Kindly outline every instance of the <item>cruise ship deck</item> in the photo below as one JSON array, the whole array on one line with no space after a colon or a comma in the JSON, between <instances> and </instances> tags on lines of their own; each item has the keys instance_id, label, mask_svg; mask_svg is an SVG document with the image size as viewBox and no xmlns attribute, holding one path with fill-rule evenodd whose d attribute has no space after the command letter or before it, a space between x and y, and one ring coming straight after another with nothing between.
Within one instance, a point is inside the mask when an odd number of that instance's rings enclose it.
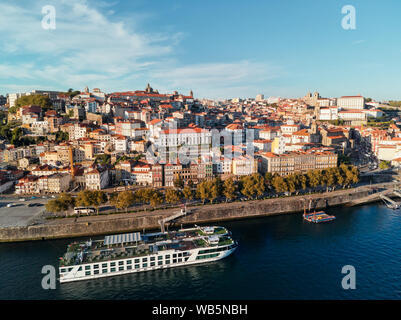
<instances>
[{"instance_id":1,"label":"cruise ship deck","mask_svg":"<svg viewBox=\"0 0 401 320\"><path fill-rule=\"evenodd\" d=\"M225 227L195 227L197 228L184 229L170 232L146 234L140 234L139 232L109 236L107 236L102 240L90 240L86 242L75 242L70 244L64 256L60 258L60 267L82 264L106 261L145 256L168 250L174 250L185 251L200 248L204 248L234 243Z\"/></svg>"}]
</instances>

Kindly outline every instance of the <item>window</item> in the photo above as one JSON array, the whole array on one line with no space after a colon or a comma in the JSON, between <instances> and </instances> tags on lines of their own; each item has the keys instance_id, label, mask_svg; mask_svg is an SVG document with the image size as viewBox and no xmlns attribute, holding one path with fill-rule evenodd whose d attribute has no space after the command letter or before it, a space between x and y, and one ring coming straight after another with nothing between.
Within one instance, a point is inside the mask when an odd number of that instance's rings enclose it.
<instances>
[{"instance_id":1,"label":"window","mask_svg":"<svg viewBox=\"0 0 401 320\"><path fill-rule=\"evenodd\" d=\"M131 265L132 264L132 260L127 260L126 263L127 265Z\"/></svg>"},{"instance_id":2,"label":"window","mask_svg":"<svg viewBox=\"0 0 401 320\"><path fill-rule=\"evenodd\" d=\"M94 270L94 274L99 274L99 270Z\"/></svg>"},{"instance_id":3,"label":"window","mask_svg":"<svg viewBox=\"0 0 401 320\"><path fill-rule=\"evenodd\" d=\"M127 267L127 270L131 270L132 268L131 264L130 266L129 264Z\"/></svg>"},{"instance_id":4,"label":"window","mask_svg":"<svg viewBox=\"0 0 401 320\"><path fill-rule=\"evenodd\" d=\"M61 271L61 273L67 272L67 269L66 268L62 268Z\"/></svg>"},{"instance_id":5,"label":"window","mask_svg":"<svg viewBox=\"0 0 401 320\"><path fill-rule=\"evenodd\" d=\"M139 269L140 267L139 263L138 265L137 263L135 266L135 269Z\"/></svg>"},{"instance_id":6,"label":"window","mask_svg":"<svg viewBox=\"0 0 401 320\"><path fill-rule=\"evenodd\" d=\"M117 263L113 262L111 263L110 264L111 268L112 267L116 266L116 264Z\"/></svg>"},{"instance_id":7,"label":"window","mask_svg":"<svg viewBox=\"0 0 401 320\"><path fill-rule=\"evenodd\" d=\"M165 257L166 259L170 259L170 255L166 255Z\"/></svg>"},{"instance_id":8,"label":"window","mask_svg":"<svg viewBox=\"0 0 401 320\"><path fill-rule=\"evenodd\" d=\"M150 265L151 267L155 266L155 262L151 262Z\"/></svg>"},{"instance_id":9,"label":"window","mask_svg":"<svg viewBox=\"0 0 401 320\"><path fill-rule=\"evenodd\" d=\"M166 264L170 264L170 260L166 260Z\"/></svg>"},{"instance_id":10,"label":"window","mask_svg":"<svg viewBox=\"0 0 401 320\"><path fill-rule=\"evenodd\" d=\"M147 267L147 263L143 263L143 268L146 268Z\"/></svg>"},{"instance_id":11,"label":"window","mask_svg":"<svg viewBox=\"0 0 401 320\"><path fill-rule=\"evenodd\" d=\"M121 265L119 268L119 271L123 271L124 269L123 265L122 267Z\"/></svg>"},{"instance_id":12,"label":"window","mask_svg":"<svg viewBox=\"0 0 401 320\"><path fill-rule=\"evenodd\" d=\"M78 271L82 271L82 267L81 265L78 269ZM69 268L69 271L73 270L71 269L73 268Z\"/></svg>"},{"instance_id":13,"label":"window","mask_svg":"<svg viewBox=\"0 0 401 320\"><path fill-rule=\"evenodd\" d=\"M177 256L177 254L173 254L173 258L176 258Z\"/></svg>"},{"instance_id":14,"label":"window","mask_svg":"<svg viewBox=\"0 0 401 320\"><path fill-rule=\"evenodd\" d=\"M111 268L110 270L111 272L115 272L116 270L116 268Z\"/></svg>"},{"instance_id":15,"label":"window","mask_svg":"<svg viewBox=\"0 0 401 320\"><path fill-rule=\"evenodd\" d=\"M94 265L94 269L99 269L99 264L95 264L97 265Z\"/></svg>"},{"instance_id":16,"label":"window","mask_svg":"<svg viewBox=\"0 0 401 320\"><path fill-rule=\"evenodd\" d=\"M120 266L124 264L124 261L119 261L119 264Z\"/></svg>"},{"instance_id":17,"label":"window","mask_svg":"<svg viewBox=\"0 0 401 320\"><path fill-rule=\"evenodd\" d=\"M88 264L86 267L85 265L85 270L90 270L91 268L90 264L89 266Z\"/></svg>"},{"instance_id":18,"label":"window","mask_svg":"<svg viewBox=\"0 0 401 320\"><path fill-rule=\"evenodd\" d=\"M90 271L86 271L85 274L87 276L91 275L91 272Z\"/></svg>"},{"instance_id":19,"label":"window","mask_svg":"<svg viewBox=\"0 0 401 320\"><path fill-rule=\"evenodd\" d=\"M155 257L151 257L150 260L151 261L155 261Z\"/></svg>"},{"instance_id":20,"label":"window","mask_svg":"<svg viewBox=\"0 0 401 320\"><path fill-rule=\"evenodd\" d=\"M143 258L142 261L143 262L147 262L147 258Z\"/></svg>"},{"instance_id":21,"label":"window","mask_svg":"<svg viewBox=\"0 0 401 320\"><path fill-rule=\"evenodd\" d=\"M173 259L173 263L177 263L177 259Z\"/></svg>"},{"instance_id":22,"label":"window","mask_svg":"<svg viewBox=\"0 0 401 320\"><path fill-rule=\"evenodd\" d=\"M163 258L163 256L158 256L158 260L162 260Z\"/></svg>"},{"instance_id":23,"label":"window","mask_svg":"<svg viewBox=\"0 0 401 320\"><path fill-rule=\"evenodd\" d=\"M133 262L138 263L140 262L140 259L134 259L136 260Z\"/></svg>"},{"instance_id":24,"label":"window","mask_svg":"<svg viewBox=\"0 0 401 320\"><path fill-rule=\"evenodd\" d=\"M159 266L163 264L163 262L162 261L158 261L158 264Z\"/></svg>"},{"instance_id":25,"label":"window","mask_svg":"<svg viewBox=\"0 0 401 320\"><path fill-rule=\"evenodd\" d=\"M102 268L107 268L107 263L103 263L102 266Z\"/></svg>"},{"instance_id":26,"label":"window","mask_svg":"<svg viewBox=\"0 0 401 320\"><path fill-rule=\"evenodd\" d=\"M181 258L179 259L178 260L179 263L183 261L182 260Z\"/></svg>"}]
</instances>

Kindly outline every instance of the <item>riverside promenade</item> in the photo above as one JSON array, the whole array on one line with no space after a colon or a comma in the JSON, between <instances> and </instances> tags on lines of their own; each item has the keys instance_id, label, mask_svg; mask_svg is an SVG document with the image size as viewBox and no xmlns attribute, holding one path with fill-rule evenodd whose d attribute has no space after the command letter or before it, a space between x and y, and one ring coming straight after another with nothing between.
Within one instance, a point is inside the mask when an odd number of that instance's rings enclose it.
<instances>
[{"instance_id":1,"label":"riverside promenade","mask_svg":"<svg viewBox=\"0 0 401 320\"><path fill-rule=\"evenodd\" d=\"M383 183L371 185L361 186L356 188L344 189L323 193L257 200L206 205L188 207L189 214L176 220L175 225L189 225L213 222L260 217L301 212L311 204L311 209L323 209L331 207L360 205L380 200L380 194L385 194L391 192L396 184L393 183ZM176 213L179 208L164 210L157 210L149 212L121 213L108 215L90 216L43 220L32 225L0 228L0 242L25 241L100 235L114 233L160 229L159 220Z\"/></svg>"}]
</instances>

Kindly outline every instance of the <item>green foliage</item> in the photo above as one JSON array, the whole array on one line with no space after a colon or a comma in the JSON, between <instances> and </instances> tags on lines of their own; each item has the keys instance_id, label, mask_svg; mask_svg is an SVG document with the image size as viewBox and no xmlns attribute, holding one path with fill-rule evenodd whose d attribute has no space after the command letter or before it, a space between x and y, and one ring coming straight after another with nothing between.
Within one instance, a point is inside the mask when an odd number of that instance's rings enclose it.
<instances>
[{"instance_id":1,"label":"green foliage","mask_svg":"<svg viewBox=\"0 0 401 320\"><path fill-rule=\"evenodd\" d=\"M55 141L58 142L68 141L69 140L69 136L68 132L59 131L55 134L56 136Z\"/></svg>"},{"instance_id":2,"label":"green foliage","mask_svg":"<svg viewBox=\"0 0 401 320\"><path fill-rule=\"evenodd\" d=\"M235 198L236 193L237 189L237 186L232 178L228 178L224 183L224 189L223 193L226 198L227 199L231 200Z\"/></svg>"},{"instance_id":3,"label":"green foliage","mask_svg":"<svg viewBox=\"0 0 401 320\"><path fill-rule=\"evenodd\" d=\"M263 195L263 194L265 190L265 182L263 177L257 173L256 173L249 176L243 176L241 179L241 193L245 196L249 198L254 198L254 197Z\"/></svg>"},{"instance_id":4,"label":"green foliage","mask_svg":"<svg viewBox=\"0 0 401 320\"><path fill-rule=\"evenodd\" d=\"M97 213L100 205L104 204L108 201L106 193L102 191L98 190L84 190L80 192L79 192L76 199L76 205L81 206L90 207L88 206L93 206L97 209Z\"/></svg>"},{"instance_id":5,"label":"green foliage","mask_svg":"<svg viewBox=\"0 0 401 320\"><path fill-rule=\"evenodd\" d=\"M111 156L108 154L99 154L101 155L96 155L95 159L95 163L97 163L101 165L106 165L111 164Z\"/></svg>"},{"instance_id":6,"label":"green foliage","mask_svg":"<svg viewBox=\"0 0 401 320\"><path fill-rule=\"evenodd\" d=\"M47 202L45 206L47 211L50 212L54 212L58 213L59 212L66 211L70 208L73 208L75 205L75 199L70 195L66 193L61 193L59 197L57 199L53 199Z\"/></svg>"},{"instance_id":7,"label":"green foliage","mask_svg":"<svg viewBox=\"0 0 401 320\"><path fill-rule=\"evenodd\" d=\"M177 174L173 182L174 187L182 189L184 186L184 182L182 178L179 174Z\"/></svg>"},{"instance_id":8,"label":"green foliage","mask_svg":"<svg viewBox=\"0 0 401 320\"><path fill-rule=\"evenodd\" d=\"M8 109L10 110L7 110L11 113L16 113L19 108L23 106L30 105L37 105L42 107L43 111L50 109L52 105L50 98L45 95L38 94L34 95L22 96L15 101L15 106Z\"/></svg>"},{"instance_id":9,"label":"green foliage","mask_svg":"<svg viewBox=\"0 0 401 320\"><path fill-rule=\"evenodd\" d=\"M190 201L191 200L193 199L194 195L192 190L189 186L185 186L187 187L184 187L183 192L182 190L184 198Z\"/></svg>"},{"instance_id":10,"label":"green foliage","mask_svg":"<svg viewBox=\"0 0 401 320\"><path fill-rule=\"evenodd\" d=\"M116 208L120 209L124 209L127 211L129 207L133 205L136 201L136 198L132 191L124 191L119 193L117 194L119 195L113 195L111 198L111 202Z\"/></svg>"},{"instance_id":11,"label":"green foliage","mask_svg":"<svg viewBox=\"0 0 401 320\"><path fill-rule=\"evenodd\" d=\"M379 168L382 169L386 169L390 168L391 164L390 161L386 161L384 160L379 163Z\"/></svg>"},{"instance_id":12,"label":"green foliage","mask_svg":"<svg viewBox=\"0 0 401 320\"><path fill-rule=\"evenodd\" d=\"M166 202L173 204L177 203L178 202L182 199L182 193L178 190L171 188L166 190L165 197Z\"/></svg>"}]
</instances>

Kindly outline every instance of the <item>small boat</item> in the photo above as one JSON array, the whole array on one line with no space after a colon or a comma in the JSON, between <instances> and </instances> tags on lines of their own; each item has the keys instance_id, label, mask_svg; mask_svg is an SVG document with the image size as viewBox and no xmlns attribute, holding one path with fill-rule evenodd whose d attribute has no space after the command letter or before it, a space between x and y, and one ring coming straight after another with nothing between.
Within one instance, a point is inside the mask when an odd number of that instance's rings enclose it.
<instances>
[{"instance_id":1,"label":"small boat","mask_svg":"<svg viewBox=\"0 0 401 320\"><path fill-rule=\"evenodd\" d=\"M318 211L320 212L307 213L309 214L305 213L303 215L304 220L314 223L319 223L331 221L336 219L336 217L335 216L326 214L324 211Z\"/></svg>"}]
</instances>

